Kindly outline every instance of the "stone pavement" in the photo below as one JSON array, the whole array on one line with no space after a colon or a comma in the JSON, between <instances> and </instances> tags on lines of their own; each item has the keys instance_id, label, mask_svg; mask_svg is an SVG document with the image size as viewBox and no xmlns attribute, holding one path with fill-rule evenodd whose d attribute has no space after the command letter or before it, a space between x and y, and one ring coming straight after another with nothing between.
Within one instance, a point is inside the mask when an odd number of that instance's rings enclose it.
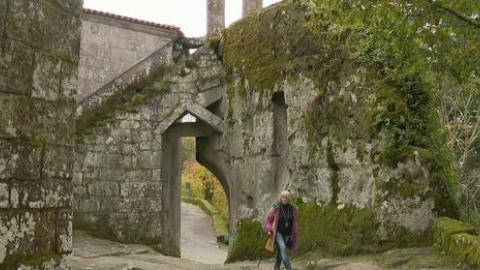
<instances>
[{"instance_id":1,"label":"stone pavement","mask_svg":"<svg viewBox=\"0 0 480 270\"><path fill-rule=\"evenodd\" d=\"M156 270L161 269L184 270L194 269L203 270L226 269L224 270L244 269L246 270L251 269L271 269L265 264L261 265L261 268L256 268L256 262L243 262L225 266L221 264L211 264L214 261L208 262L209 264L205 264L188 259L182 259L164 256L156 252L149 247L141 245L127 245L106 240L93 238L87 234L76 232L73 240L74 246L74 253L72 257L73 270ZM206 259L213 256L214 255L207 255ZM205 260L199 257L193 259ZM212 260L219 260L213 258Z\"/></svg>"},{"instance_id":2,"label":"stone pavement","mask_svg":"<svg viewBox=\"0 0 480 270\"><path fill-rule=\"evenodd\" d=\"M263 259L258 269L256 260L223 265L227 254L227 248L218 246L215 240L210 218L203 213L198 207L182 203L182 230L181 247L182 259L164 256L156 252L148 246L140 245L129 245L95 238L84 232L78 231L74 232L72 261L74 270L157 270L161 269L182 270L263 270L272 269L273 262L272 258ZM453 261L432 249L433 248L415 248L395 250L376 255L339 258L323 258L317 253L309 253L293 260L294 270L304 269L309 270L327 269L332 270L376 270L399 269L438 270L449 270L460 269Z\"/></svg>"},{"instance_id":3,"label":"stone pavement","mask_svg":"<svg viewBox=\"0 0 480 270\"><path fill-rule=\"evenodd\" d=\"M76 233L74 240L73 270L157 270L161 269L182 270L263 270L272 269L273 262L271 258L264 259L258 269L256 261L246 261L226 265L218 264L205 264L195 261L164 256L146 246L138 245L126 245L105 240L98 239ZM309 254L293 260L294 270L304 269L309 270L384 270L391 269L444 270L456 270L461 269L456 264L430 248L413 248L390 251L379 255L339 258L322 258L315 254Z\"/></svg>"},{"instance_id":4,"label":"stone pavement","mask_svg":"<svg viewBox=\"0 0 480 270\"><path fill-rule=\"evenodd\" d=\"M206 264L223 264L227 257L228 247L220 245L216 242L216 236L212 226L212 219L202 211L198 206L182 202L181 207L182 218L181 223L181 258L187 259Z\"/></svg>"}]
</instances>

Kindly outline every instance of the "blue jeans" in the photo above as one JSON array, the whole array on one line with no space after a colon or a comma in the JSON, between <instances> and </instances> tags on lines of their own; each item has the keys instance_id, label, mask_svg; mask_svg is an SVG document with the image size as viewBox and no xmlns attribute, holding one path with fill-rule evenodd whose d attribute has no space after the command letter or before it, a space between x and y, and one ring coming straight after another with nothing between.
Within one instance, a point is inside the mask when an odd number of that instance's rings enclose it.
<instances>
[{"instance_id":1,"label":"blue jeans","mask_svg":"<svg viewBox=\"0 0 480 270\"><path fill-rule=\"evenodd\" d=\"M275 269L279 269L282 261L287 269L291 269L291 265L290 260L288 256L287 249L288 236L285 236L278 232L276 234L276 241L277 245L276 254L275 266L274 264Z\"/></svg>"}]
</instances>

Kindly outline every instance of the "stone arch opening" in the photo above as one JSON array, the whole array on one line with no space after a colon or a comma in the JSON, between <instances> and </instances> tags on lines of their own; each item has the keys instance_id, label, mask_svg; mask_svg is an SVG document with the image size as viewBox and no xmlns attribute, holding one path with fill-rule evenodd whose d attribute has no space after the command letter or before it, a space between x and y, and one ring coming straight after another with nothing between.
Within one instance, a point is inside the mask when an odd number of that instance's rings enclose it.
<instances>
[{"instance_id":1,"label":"stone arch opening","mask_svg":"<svg viewBox=\"0 0 480 270\"><path fill-rule=\"evenodd\" d=\"M230 205L229 194L229 186L226 180L226 175L217 163L208 158L202 158L202 153L207 152L203 147L209 143L205 143L220 135L219 131L208 122L203 120L201 115L187 110L178 117L162 134L162 162L161 166L162 176L162 204L163 208L162 225L162 250L165 255L176 256L180 256L181 238L181 197L182 189L181 185L182 179L182 138L187 137L196 137L196 158L198 162L212 173L217 178L226 194L228 206ZM189 113L195 116L197 120L196 122L182 122L179 120ZM209 109L215 109L214 105Z\"/></svg>"}]
</instances>

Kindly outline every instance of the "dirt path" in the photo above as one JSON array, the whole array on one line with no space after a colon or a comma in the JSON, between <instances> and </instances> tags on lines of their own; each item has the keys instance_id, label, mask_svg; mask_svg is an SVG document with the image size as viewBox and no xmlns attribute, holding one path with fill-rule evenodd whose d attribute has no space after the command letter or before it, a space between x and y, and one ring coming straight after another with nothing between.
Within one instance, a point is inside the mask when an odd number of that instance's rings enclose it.
<instances>
[{"instance_id":1,"label":"dirt path","mask_svg":"<svg viewBox=\"0 0 480 270\"><path fill-rule=\"evenodd\" d=\"M212 223L211 218L207 215L197 206L182 202L181 207L181 258L190 260L206 264L223 264L227 257L228 247L219 246L216 241L216 236L212 227Z\"/></svg>"}]
</instances>

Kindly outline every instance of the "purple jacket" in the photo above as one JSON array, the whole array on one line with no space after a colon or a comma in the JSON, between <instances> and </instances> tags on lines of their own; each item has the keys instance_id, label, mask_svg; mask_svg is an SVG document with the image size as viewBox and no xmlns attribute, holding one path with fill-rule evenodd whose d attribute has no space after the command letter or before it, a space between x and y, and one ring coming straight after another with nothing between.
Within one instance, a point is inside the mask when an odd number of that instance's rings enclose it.
<instances>
[{"instance_id":1,"label":"purple jacket","mask_svg":"<svg viewBox=\"0 0 480 270\"><path fill-rule=\"evenodd\" d=\"M266 219L265 228L266 232L271 232L275 236L278 226L280 203L276 202L271 209ZM292 205L292 211L293 217L292 215L293 222L291 238L291 246L288 247L292 250L295 250L298 233L297 218L297 210L296 206Z\"/></svg>"}]
</instances>

